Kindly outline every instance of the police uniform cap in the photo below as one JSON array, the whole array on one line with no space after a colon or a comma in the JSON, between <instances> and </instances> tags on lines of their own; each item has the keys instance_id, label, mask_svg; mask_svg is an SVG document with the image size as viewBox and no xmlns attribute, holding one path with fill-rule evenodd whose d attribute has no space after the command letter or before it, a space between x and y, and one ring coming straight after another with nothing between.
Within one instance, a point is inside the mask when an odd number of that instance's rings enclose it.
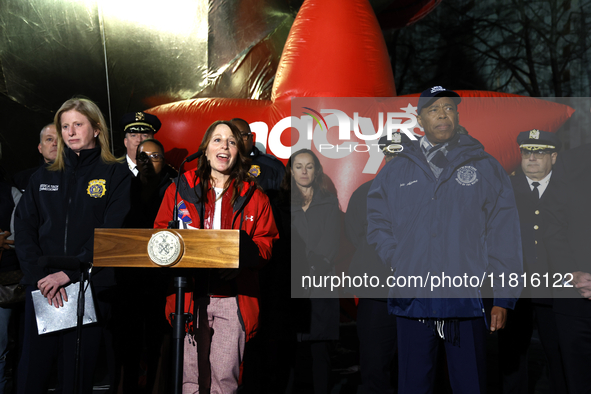
<instances>
[{"instance_id":1,"label":"police uniform cap","mask_svg":"<svg viewBox=\"0 0 591 394\"><path fill-rule=\"evenodd\" d=\"M402 145L404 143L409 143L411 140L406 134L398 132L392 132L392 140L389 140L387 135L382 136L379 140L378 143L381 150L385 155L395 154L400 152L403 150Z\"/></svg>"},{"instance_id":2,"label":"police uniform cap","mask_svg":"<svg viewBox=\"0 0 591 394\"><path fill-rule=\"evenodd\" d=\"M532 129L532 130L519 133L517 138L517 142L521 149L532 150L552 150L559 151L562 145L560 140L556 134L549 132L536 129Z\"/></svg>"},{"instance_id":3,"label":"police uniform cap","mask_svg":"<svg viewBox=\"0 0 591 394\"><path fill-rule=\"evenodd\" d=\"M134 112L125 114L121 119L120 124L125 133L133 132L138 133L157 133L161 126L161 123L157 116L147 113L139 111L141 112Z\"/></svg>"}]
</instances>

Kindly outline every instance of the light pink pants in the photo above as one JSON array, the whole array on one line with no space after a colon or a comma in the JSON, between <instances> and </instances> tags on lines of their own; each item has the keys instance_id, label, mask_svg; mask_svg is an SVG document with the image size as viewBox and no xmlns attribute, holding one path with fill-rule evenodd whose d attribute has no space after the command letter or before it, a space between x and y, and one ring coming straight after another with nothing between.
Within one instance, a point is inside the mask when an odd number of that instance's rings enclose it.
<instances>
[{"instance_id":1,"label":"light pink pants","mask_svg":"<svg viewBox=\"0 0 591 394\"><path fill-rule=\"evenodd\" d=\"M238 317L237 299L233 297L210 297L207 309L207 318L210 330L211 342L209 361L211 368L211 394L233 394L237 392L239 377L239 371L244 351L245 341L245 334ZM199 373L197 347L194 338L190 335L186 335L184 345L183 385L182 390L183 394L200 393L198 381ZM195 318L197 328L199 319ZM206 316L201 316L202 321Z\"/></svg>"}]
</instances>

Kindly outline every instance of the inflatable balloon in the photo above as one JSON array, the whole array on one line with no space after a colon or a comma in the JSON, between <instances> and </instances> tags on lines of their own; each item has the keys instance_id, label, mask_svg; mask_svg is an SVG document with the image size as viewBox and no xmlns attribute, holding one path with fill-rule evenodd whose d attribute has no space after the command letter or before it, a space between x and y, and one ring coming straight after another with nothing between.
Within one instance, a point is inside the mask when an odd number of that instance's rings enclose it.
<instances>
[{"instance_id":1,"label":"inflatable balloon","mask_svg":"<svg viewBox=\"0 0 591 394\"><path fill-rule=\"evenodd\" d=\"M412 24L424 17L440 4L442 0L423 0L419 1L413 0L398 0L393 2L385 9L379 12L379 22L383 29L399 29Z\"/></svg>"},{"instance_id":2,"label":"inflatable balloon","mask_svg":"<svg viewBox=\"0 0 591 394\"><path fill-rule=\"evenodd\" d=\"M381 29L367 0L305 0L291 29L276 73L271 100L226 99L222 98L188 100L155 107L147 111L158 116L163 124L158 136L167 150L173 153L172 163L178 165L186 155L196 151L207 127L216 120L223 119L242 118L249 122L256 137L257 145L286 162L293 148L308 147L318 152L326 173L331 177L337 189L341 208L346 209L350 195L362 183L373 178L381 166L381 157L362 151L323 152L319 145L323 143L338 146L345 144L351 149L364 141L354 137L346 143L338 139L340 127L327 127L326 131L313 124L311 112L303 107L313 109L323 116L331 116L321 110L331 109L338 97L387 98L387 107L377 109L373 124L378 121L377 111L402 113L400 123L412 122L416 115L417 94L397 98L390 62ZM460 122L472 136L481 141L488 152L498 159L509 173L519 162L519 152L515 140L519 132L535 128L554 132L575 112L571 107L538 99L500 93L476 91L459 91L460 96L467 97L459 106ZM411 132L421 136L421 130L417 127ZM352 120L353 114L347 116Z\"/></svg>"}]
</instances>

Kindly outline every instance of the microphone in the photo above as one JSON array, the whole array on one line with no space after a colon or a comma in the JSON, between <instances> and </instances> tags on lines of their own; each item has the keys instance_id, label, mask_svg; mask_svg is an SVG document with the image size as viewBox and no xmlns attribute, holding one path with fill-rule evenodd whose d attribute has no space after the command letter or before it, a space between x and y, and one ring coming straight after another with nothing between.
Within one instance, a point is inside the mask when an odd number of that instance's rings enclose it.
<instances>
[{"instance_id":1,"label":"microphone","mask_svg":"<svg viewBox=\"0 0 591 394\"><path fill-rule=\"evenodd\" d=\"M197 151L197 152L189 156L185 159L185 162L190 162L202 156L203 154L203 152L201 151Z\"/></svg>"},{"instance_id":2,"label":"microphone","mask_svg":"<svg viewBox=\"0 0 591 394\"><path fill-rule=\"evenodd\" d=\"M179 186L180 178L182 171L183 166L186 162L190 162L198 158L203 155L203 151L197 151L197 152L187 157L180 165L176 181L176 186L174 202L173 215L172 220L168 224L168 229L180 229L180 222L178 218L178 207L177 203Z\"/></svg>"}]
</instances>

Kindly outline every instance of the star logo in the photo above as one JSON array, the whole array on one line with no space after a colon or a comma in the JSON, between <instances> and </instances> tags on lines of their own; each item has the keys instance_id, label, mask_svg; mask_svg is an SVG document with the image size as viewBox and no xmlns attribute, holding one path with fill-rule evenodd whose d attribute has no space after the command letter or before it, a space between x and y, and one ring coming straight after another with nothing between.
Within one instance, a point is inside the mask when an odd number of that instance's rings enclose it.
<instances>
[{"instance_id":1,"label":"star logo","mask_svg":"<svg viewBox=\"0 0 591 394\"><path fill-rule=\"evenodd\" d=\"M418 107L413 106L409 103L407 107L399 108L405 112L405 113L410 114L417 116L417 109Z\"/></svg>"}]
</instances>

